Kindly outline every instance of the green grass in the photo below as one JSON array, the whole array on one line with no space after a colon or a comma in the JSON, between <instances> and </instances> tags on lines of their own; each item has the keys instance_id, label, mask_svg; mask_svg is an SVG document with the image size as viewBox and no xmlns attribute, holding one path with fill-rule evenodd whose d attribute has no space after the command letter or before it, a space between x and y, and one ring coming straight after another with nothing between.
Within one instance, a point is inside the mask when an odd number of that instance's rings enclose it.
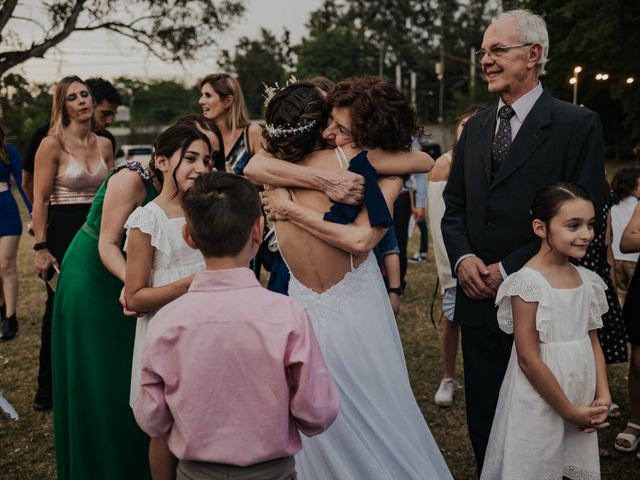
<instances>
[{"instance_id":1,"label":"green grass","mask_svg":"<svg viewBox=\"0 0 640 480\"><path fill-rule=\"evenodd\" d=\"M16 409L21 418L15 423L6 416L0 415L0 478L4 480L55 479L55 460L51 413L38 413L30 409L36 386L41 315L44 307L45 287L33 272L33 238L25 234L20 245L19 264L21 287L18 309L20 334L14 341L0 344L0 390ZM444 409L433 404L433 396L441 378L441 365L439 343L439 329L434 328L428 315L436 277L431 250L427 262L409 265L408 278L409 286L405 295L398 323L404 346L406 359L414 392L419 405L455 479L462 480L475 478L475 464L467 434L464 403L464 389L459 389L452 407ZM609 366L609 377L613 399L621 405L622 419L611 421L611 428L600 434L601 446L609 449L610 457L602 459L602 479L623 480L639 477L640 461L631 454L622 454L611 448L616 434L622 430L629 413L629 407L626 383L626 365ZM417 237L411 240L409 252L413 253L417 247ZM434 310L437 321L440 316L440 297ZM461 355L458 359L458 371L462 377ZM95 414L108 415L108 411Z\"/></svg>"}]
</instances>

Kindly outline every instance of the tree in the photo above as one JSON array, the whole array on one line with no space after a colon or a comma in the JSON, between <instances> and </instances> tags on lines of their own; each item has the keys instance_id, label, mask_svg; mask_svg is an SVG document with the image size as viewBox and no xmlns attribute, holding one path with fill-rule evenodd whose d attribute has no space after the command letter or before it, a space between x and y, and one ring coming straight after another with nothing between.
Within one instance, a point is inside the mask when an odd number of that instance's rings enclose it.
<instances>
[{"instance_id":1,"label":"tree","mask_svg":"<svg viewBox=\"0 0 640 480\"><path fill-rule=\"evenodd\" d=\"M0 54L0 78L12 68L34 57L41 57L51 48L60 44L74 31L108 30L132 39L144 46L153 54L164 60L177 61L192 58L198 48L215 44L219 34L228 28L232 21L244 13L245 7L244 0L133 0L125 1L111 0L41 0L39 8L46 12L46 23L41 23L34 18L21 16L19 8L19 0L4 0L0 9L0 38L4 47ZM28 46L23 44L14 29L18 22L29 22L42 31L40 37Z\"/></svg>"},{"instance_id":2,"label":"tree","mask_svg":"<svg viewBox=\"0 0 640 480\"><path fill-rule=\"evenodd\" d=\"M490 0L325 0L321 7L312 13L308 23L309 34L296 49L298 60L296 70L299 77L323 74L337 81L355 75L380 75L394 82L396 66L400 66L403 74L402 89L406 96L410 94L409 71L415 72L417 78L416 105L418 112L424 120L436 120L439 84L434 67L443 53L445 66L444 85L444 103L453 110L453 116L457 115L461 107L469 104L474 97L470 91L470 65L469 52L472 47L479 47L484 26L488 21ZM484 92L478 87L474 95L480 95Z\"/></svg>"},{"instance_id":3,"label":"tree","mask_svg":"<svg viewBox=\"0 0 640 480\"><path fill-rule=\"evenodd\" d=\"M51 115L52 96L49 92L51 88L51 84L29 84L25 78L17 74L7 74L0 81L0 112L2 112L2 122L9 136L16 139L18 144L24 144L38 128L48 123Z\"/></svg>"},{"instance_id":4,"label":"tree","mask_svg":"<svg viewBox=\"0 0 640 480\"><path fill-rule=\"evenodd\" d=\"M280 38L276 37L273 33L262 27L259 39L252 40L246 37L240 38L232 55L229 51L223 51L219 64L224 70L235 73L242 87L249 112L252 117L261 117L263 112L264 94L264 85L283 84L289 77L292 65L292 51L290 45L289 33L286 29Z\"/></svg>"},{"instance_id":5,"label":"tree","mask_svg":"<svg viewBox=\"0 0 640 480\"><path fill-rule=\"evenodd\" d=\"M522 5L543 16L547 23L550 40L550 59L543 82L557 97L568 101L572 101L572 88L569 83L575 66L581 66L578 89L578 102L599 113L602 120L605 142L615 148L607 154L617 158L625 154L630 155L631 140L640 141L640 118L637 113L637 107L640 103L640 58L635 47L640 43L640 30L637 25L640 14L640 3L634 0L611 0L607 2L596 0L569 0L559 3L553 0L526 0ZM608 81L597 81L594 76L599 72L609 73ZM636 77L633 83L627 85L626 80L630 76Z\"/></svg>"},{"instance_id":6,"label":"tree","mask_svg":"<svg viewBox=\"0 0 640 480\"><path fill-rule=\"evenodd\" d=\"M156 126L165 126L171 124L180 117L200 110L198 103L199 92L193 87L187 87L174 81L160 80L146 82L124 78L118 78L113 82L115 86L123 96L123 102L131 108L129 126L134 130L141 127Z\"/></svg>"},{"instance_id":7,"label":"tree","mask_svg":"<svg viewBox=\"0 0 640 480\"><path fill-rule=\"evenodd\" d=\"M317 33L314 37L303 39L301 44L295 48L298 58L296 69L296 76L302 79L317 76L325 76L331 79L338 80L358 75L373 74L377 73L377 49L365 40L361 33L347 28L336 28L331 30Z\"/></svg>"}]
</instances>

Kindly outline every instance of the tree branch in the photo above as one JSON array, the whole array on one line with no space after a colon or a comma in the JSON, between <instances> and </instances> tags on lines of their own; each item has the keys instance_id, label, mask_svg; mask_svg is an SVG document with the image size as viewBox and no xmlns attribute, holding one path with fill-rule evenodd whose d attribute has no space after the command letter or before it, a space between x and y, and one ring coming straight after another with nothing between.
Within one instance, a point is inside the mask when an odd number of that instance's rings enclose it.
<instances>
[{"instance_id":1,"label":"tree branch","mask_svg":"<svg viewBox=\"0 0 640 480\"><path fill-rule=\"evenodd\" d=\"M27 17L23 17L17 15L12 17L15 19L21 20L32 23L36 25L41 29L43 33L47 31L47 29L44 24L32 18Z\"/></svg>"},{"instance_id":2,"label":"tree branch","mask_svg":"<svg viewBox=\"0 0 640 480\"><path fill-rule=\"evenodd\" d=\"M74 31L80 13L86 0L77 0L69 16L64 23L64 28L57 34L50 38L46 39L41 43L34 45L29 49L24 51L13 51L0 53L0 77L8 70L14 66L19 64L29 58L34 57L41 57L50 48L58 44L68 37Z\"/></svg>"},{"instance_id":3,"label":"tree branch","mask_svg":"<svg viewBox=\"0 0 640 480\"><path fill-rule=\"evenodd\" d=\"M14 10L17 4L18 0L6 0L2 7L0 11L0 34L8 22L11 18Z\"/></svg>"}]
</instances>

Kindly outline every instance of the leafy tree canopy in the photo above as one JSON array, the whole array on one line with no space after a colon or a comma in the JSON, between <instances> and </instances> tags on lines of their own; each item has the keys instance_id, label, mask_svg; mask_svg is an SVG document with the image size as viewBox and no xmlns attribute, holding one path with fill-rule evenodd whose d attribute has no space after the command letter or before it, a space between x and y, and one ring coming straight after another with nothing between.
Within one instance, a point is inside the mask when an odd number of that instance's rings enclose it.
<instances>
[{"instance_id":1,"label":"leafy tree canopy","mask_svg":"<svg viewBox=\"0 0 640 480\"><path fill-rule=\"evenodd\" d=\"M240 38L233 53L224 50L219 65L225 71L235 73L242 87L245 98L250 115L254 118L262 117L264 100L263 95L265 85L273 85L277 82L281 85L289 77L293 61L289 33L286 29L280 38L267 29L261 28L259 39Z\"/></svg>"},{"instance_id":2,"label":"leafy tree canopy","mask_svg":"<svg viewBox=\"0 0 640 480\"><path fill-rule=\"evenodd\" d=\"M0 39L2 43L0 54L0 78L10 69L33 57L41 57L51 48L60 44L74 31L108 30L132 39L145 47L152 53L163 60L176 61L192 58L197 49L215 44L220 32L226 30L234 19L242 15L245 9L244 0L82 0L42 0L38 8L46 13L44 23L37 19L21 15L19 0L5 0L0 7ZM19 22L29 22L40 31L40 36L30 45L24 44L15 32Z\"/></svg>"},{"instance_id":3,"label":"leafy tree canopy","mask_svg":"<svg viewBox=\"0 0 640 480\"><path fill-rule=\"evenodd\" d=\"M547 24L550 40L548 74L542 79L556 97L572 101L572 88L569 82L575 66L583 67L579 75L578 92L578 102L600 114L607 143L612 144L615 148L614 156L626 155L630 149L629 139L640 140L640 118L637 113L640 102L640 58L636 46L640 44L640 2L633 0L612 0L605 2L597 0L568 0L561 2L550 0L525 0L522 5L543 16ZM595 80L595 74L608 73L609 79L605 81ZM626 80L630 76L636 80L628 85Z\"/></svg>"}]
</instances>

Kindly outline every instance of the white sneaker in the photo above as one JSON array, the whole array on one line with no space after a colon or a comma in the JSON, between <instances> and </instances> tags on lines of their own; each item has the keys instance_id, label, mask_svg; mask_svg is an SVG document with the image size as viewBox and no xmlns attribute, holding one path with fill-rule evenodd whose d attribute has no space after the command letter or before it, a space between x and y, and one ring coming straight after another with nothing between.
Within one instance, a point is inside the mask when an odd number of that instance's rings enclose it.
<instances>
[{"instance_id":1,"label":"white sneaker","mask_svg":"<svg viewBox=\"0 0 640 480\"><path fill-rule=\"evenodd\" d=\"M415 252L414 255L409 258L408 261L412 263L420 263L425 261L426 259L426 254L424 254L420 252Z\"/></svg>"},{"instance_id":2,"label":"white sneaker","mask_svg":"<svg viewBox=\"0 0 640 480\"><path fill-rule=\"evenodd\" d=\"M443 406L450 406L453 402L453 398L455 391L459 385L458 381L453 378L447 378L441 380L439 388L435 395L434 400L436 405Z\"/></svg>"}]
</instances>

